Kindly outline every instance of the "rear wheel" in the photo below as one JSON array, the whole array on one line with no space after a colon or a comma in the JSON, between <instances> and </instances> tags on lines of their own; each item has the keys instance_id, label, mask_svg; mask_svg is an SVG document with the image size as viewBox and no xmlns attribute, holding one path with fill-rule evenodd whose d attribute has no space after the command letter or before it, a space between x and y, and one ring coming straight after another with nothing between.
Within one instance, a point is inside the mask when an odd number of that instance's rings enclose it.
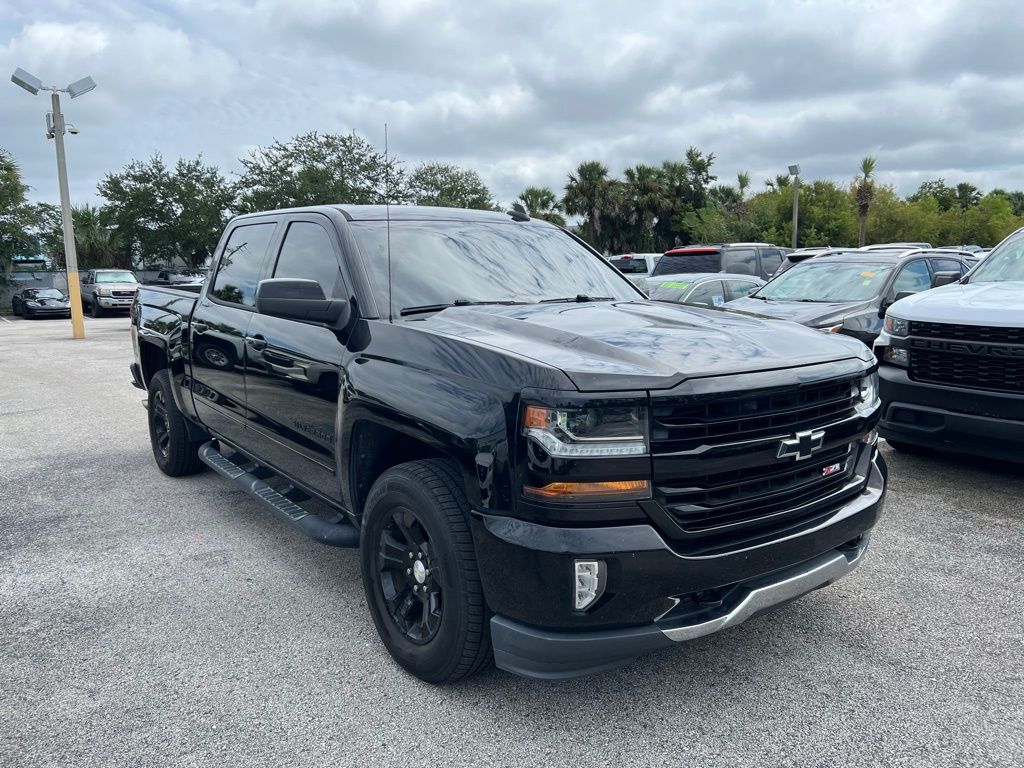
<instances>
[{"instance_id":1,"label":"rear wheel","mask_svg":"<svg viewBox=\"0 0 1024 768\"><path fill-rule=\"evenodd\" d=\"M388 652L407 671L429 683L450 683L477 672L490 658L489 612L485 604L474 549L468 526L469 507L456 465L446 460L423 460L399 465L383 473L373 486L366 503L362 529L361 560L364 586L374 622Z\"/></svg>"},{"instance_id":2,"label":"rear wheel","mask_svg":"<svg viewBox=\"0 0 1024 768\"><path fill-rule=\"evenodd\" d=\"M189 475L197 472L204 466L198 456L198 450L202 441L191 440L185 418L178 408L173 398L172 385L168 371L164 368L155 374L149 383L148 414L149 430L154 457L160 470L171 477Z\"/></svg>"}]
</instances>

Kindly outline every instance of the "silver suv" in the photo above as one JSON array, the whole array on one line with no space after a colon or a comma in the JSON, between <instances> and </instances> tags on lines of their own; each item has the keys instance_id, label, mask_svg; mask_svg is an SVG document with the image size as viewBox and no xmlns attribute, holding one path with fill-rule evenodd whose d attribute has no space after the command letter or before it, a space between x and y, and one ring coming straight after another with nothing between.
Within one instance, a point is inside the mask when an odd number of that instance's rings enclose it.
<instances>
[{"instance_id":1,"label":"silver suv","mask_svg":"<svg viewBox=\"0 0 1024 768\"><path fill-rule=\"evenodd\" d=\"M128 310L131 306L138 289L138 280L132 271L120 269L97 269L86 272L81 278L81 295L83 307L87 306L92 317L99 317L109 310Z\"/></svg>"}]
</instances>

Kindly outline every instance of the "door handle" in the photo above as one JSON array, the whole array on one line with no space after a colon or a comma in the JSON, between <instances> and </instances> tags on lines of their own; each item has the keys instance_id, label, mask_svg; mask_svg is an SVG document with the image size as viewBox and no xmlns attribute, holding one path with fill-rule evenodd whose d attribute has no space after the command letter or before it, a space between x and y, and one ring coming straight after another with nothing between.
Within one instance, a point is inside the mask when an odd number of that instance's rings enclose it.
<instances>
[{"instance_id":1,"label":"door handle","mask_svg":"<svg viewBox=\"0 0 1024 768\"><path fill-rule=\"evenodd\" d=\"M252 349L259 351L265 349L267 345L265 338L261 335L258 334L253 336L246 336L246 341Z\"/></svg>"},{"instance_id":2,"label":"door handle","mask_svg":"<svg viewBox=\"0 0 1024 768\"><path fill-rule=\"evenodd\" d=\"M193 320L191 324L192 329L197 333L202 333L206 332L210 328L207 324L201 321L197 321Z\"/></svg>"}]
</instances>

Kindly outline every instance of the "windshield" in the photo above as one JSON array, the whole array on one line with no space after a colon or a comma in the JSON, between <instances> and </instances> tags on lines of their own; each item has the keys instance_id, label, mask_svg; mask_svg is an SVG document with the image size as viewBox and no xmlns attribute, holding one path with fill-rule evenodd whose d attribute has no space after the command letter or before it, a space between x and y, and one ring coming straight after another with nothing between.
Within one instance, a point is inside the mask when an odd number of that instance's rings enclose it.
<instances>
[{"instance_id":1,"label":"windshield","mask_svg":"<svg viewBox=\"0 0 1024 768\"><path fill-rule=\"evenodd\" d=\"M1024 281L1024 229L1013 234L1000 245L986 256L970 274L969 283L1003 282L1008 281Z\"/></svg>"},{"instance_id":2,"label":"windshield","mask_svg":"<svg viewBox=\"0 0 1024 768\"><path fill-rule=\"evenodd\" d=\"M29 299L46 298L62 299L65 297L60 290L49 288L44 288L40 289L29 289L24 292L24 296Z\"/></svg>"},{"instance_id":3,"label":"windshield","mask_svg":"<svg viewBox=\"0 0 1024 768\"><path fill-rule=\"evenodd\" d=\"M96 283L133 283L138 282L132 272L124 271L122 272L99 272L95 273L95 279Z\"/></svg>"},{"instance_id":4,"label":"windshield","mask_svg":"<svg viewBox=\"0 0 1024 768\"><path fill-rule=\"evenodd\" d=\"M448 221L404 221L390 223L392 307L396 315L401 309L461 302L533 302L580 295L630 300L642 298L632 286L598 257L561 230L512 222ZM383 221L354 221L350 225L369 271L375 292L383 306L388 302L387 224Z\"/></svg>"},{"instance_id":5,"label":"windshield","mask_svg":"<svg viewBox=\"0 0 1024 768\"><path fill-rule=\"evenodd\" d=\"M822 302L850 302L867 300L880 293L888 275L894 268L894 264L863 261L819 261L812 259L797 264L761 288L755 295L771 300L796 300Z\"/></svg>"}]
</instances>

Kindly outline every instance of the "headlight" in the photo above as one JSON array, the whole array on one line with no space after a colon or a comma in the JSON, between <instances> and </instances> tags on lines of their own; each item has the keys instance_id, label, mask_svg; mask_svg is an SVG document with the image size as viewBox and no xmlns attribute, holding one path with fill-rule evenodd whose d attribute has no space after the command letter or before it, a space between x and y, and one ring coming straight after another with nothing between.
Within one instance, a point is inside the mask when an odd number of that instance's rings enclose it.
<instances>
[{"instance_id":1,"label":"headlight","mask_svg":"<svg viewBox=\"0 0 1024 768\"><path fill-rule=\"evenodd\" d=\"M641 456L648 454L645 413L637 406L566 409L555 409L532 405L525 408L523 433L533 440L551 456L559 458L595 458Z\"/></svg>"},{"instance_id":2,"label":"headlight","mask_svg":"<svg viewBox=\"0 0 1024 768\"><path fill-rule=\"evenodd\" d=\"M103 288L99 288L96 293L100 296L109 296L110 294L110 289Z\"/></svg>"},{"instance_id":3,"label":"headlight","mask_svg":"<svg viewBox=\"0 0 1024 768\"><path fill-rule=\"evenodd\" d=\"M31 307L37 307L41 305L36 301L34 300L26 300L24 305Z\"/></svg>"},{"instance_id":4,"label":"headlight","mask_svg":"<svg viewBox=\"0 0 1024 768\"><path fill-rule=\"evenodd\" d=\"M904 337L908 335L909 331L909 324L907 320L895 317L888 313L885 318L885 330L891 335L897 337Z\"/></svg>"},{"instance_id":5,"label":"headlight","mask_svg":"<svg viewBox=\"0 0 1024 768\"><path fill-rule=\"evenodd\" d=\"M878 372L873 372L853 384L853 388L851 393L854 398L855 408L859 414L864 414L869 413L877 408L879 401Z\"/></svg>"}]
</instances>

